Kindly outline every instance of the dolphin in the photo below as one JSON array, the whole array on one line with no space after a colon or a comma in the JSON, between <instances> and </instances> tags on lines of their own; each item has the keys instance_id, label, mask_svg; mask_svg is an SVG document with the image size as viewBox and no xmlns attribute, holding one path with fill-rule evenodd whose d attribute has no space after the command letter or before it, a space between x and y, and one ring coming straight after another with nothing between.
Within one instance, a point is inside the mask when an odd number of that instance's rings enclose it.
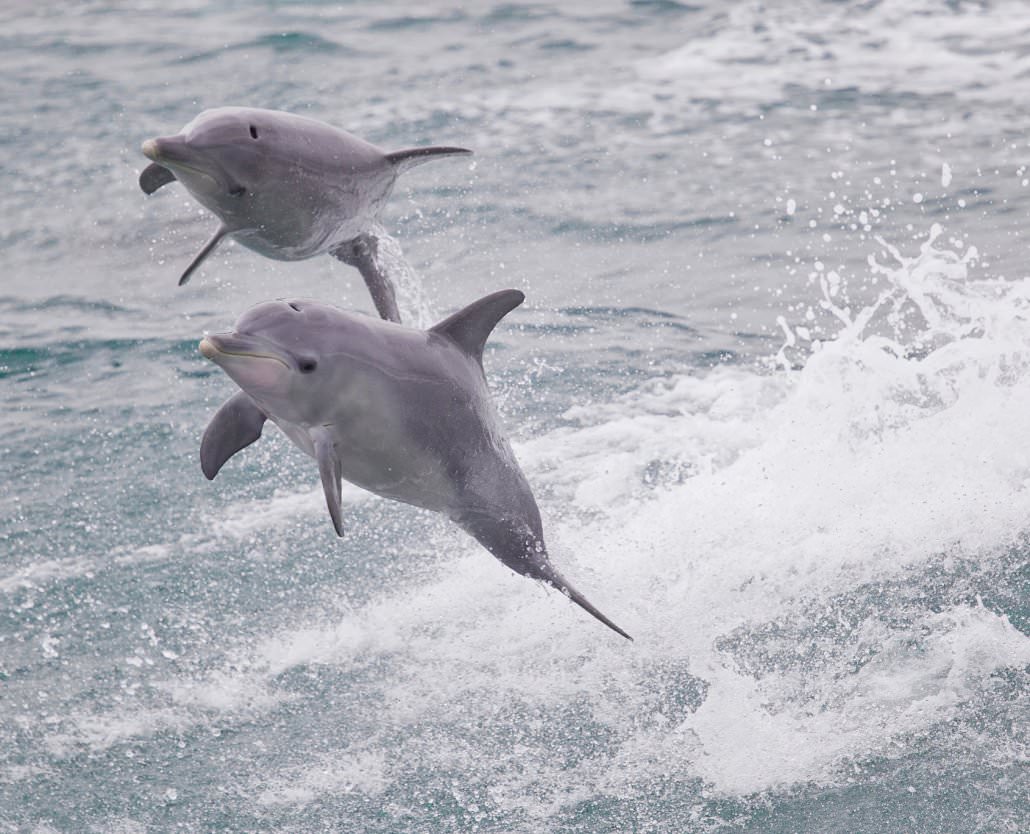
<instances>
[{"instance_id":1,"label":"dolphin","mask_svg":"<svg viewBox=\"0 0 1030 834\"><path fill-rule=\"evenodd\" d=\"M308 300L264 302L242 314L231 333L203 336L198 350L225 371L241 390L220 407L204 433L199 456L203 473L212 480L226 461L260 437L266 420L271 420L303 451L316 460L333 528L342 537L341 479L379 495L446 515L513 571L555 587L618 634L632 639L579 593L549 561L538 506L506 438L490 395L482 363L483 344L501 318L525 299L522 291L504 290L478 300L428 330L417 330Z\"/></svg>"},{"instance_id":2,"label":"dolphin","mask_svg":"<svg viewBox=\"0 0 1030 834\"><path fill-rule=\"evenodd\" d=\"M153 161L138 177L142 190L148 195L178 179L194 198L217 216L221 224L178 280L181 286L224 238L230 236L248 248L273 259L290 261L309 258L327 252L360 270L379 313L385 319L400 322L394 288L384 259L380 259L375 220L401 172L438 157L471 154L460 147L423 147L387 152L353 135L316 120L284 112L254 108L226 107L203 111L177 135L150 139L142 144L142 153Z\"/></svg>"}]
</instances>

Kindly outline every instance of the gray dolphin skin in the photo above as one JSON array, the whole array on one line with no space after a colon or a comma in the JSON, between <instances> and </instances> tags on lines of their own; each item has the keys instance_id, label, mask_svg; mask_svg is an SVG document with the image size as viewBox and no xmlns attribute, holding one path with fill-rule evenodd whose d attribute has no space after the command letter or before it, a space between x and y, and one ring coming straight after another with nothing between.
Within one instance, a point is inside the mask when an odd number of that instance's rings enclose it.
<instances>
[{"instance_id":1,"label":"gray dolphin skin","mask_svg":"<svg viewBox=\"0 0 1030 834\"><path fill-rule=\"evenodd\" d=\"M220 225L179 279L181 286L224 238L230 235L241 244L272 259L292 261L327 253L359 269L382 318L400 322L393 283L384 260L379 260L374 221L402 171L439 157L471 154L469 150L457 147L424 147L388 152L328 124L290 113L253 108L227 107L203 111L177 135L150 139L142 144L142 153L153 161L139 176L139 185L147 195L176 180L219 219Z\"/></svg>"},{"instance_id":2,"label":"gray dolphin skin","mask_svg":"<svg viewBox=\"0 0 1030 834\"><path fill-rule=\"evenodd\" d=\"M525 299L521 292L507 289L482 298L427 330L417 330L307 300L265 302L241 315L232 333L204 336L198 350L222 368L241 390L220 408L205 431L200 452L202 471L211 480L229 458L259 438L265 421L270 419L302 450L317 461L328 509L337 534L342 536L341 478L378 495L448 515L505 565L520 574L550 584L623 637L631 638L576 591L549 562L537 503L506 439L490 395L481 361L485 341L501 318Z\"/></svg>"}]
</instances>

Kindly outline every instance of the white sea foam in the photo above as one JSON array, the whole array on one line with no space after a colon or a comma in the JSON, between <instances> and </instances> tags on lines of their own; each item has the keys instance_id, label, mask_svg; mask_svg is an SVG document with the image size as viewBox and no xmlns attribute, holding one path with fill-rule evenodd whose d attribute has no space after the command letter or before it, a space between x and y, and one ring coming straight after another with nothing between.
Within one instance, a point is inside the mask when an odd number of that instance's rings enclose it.
<instances>
[{"instance_id":1,"label":"white sea foam","mask_svg":"<svg viewBox=\"0 0 1030 834\"><path fill-rule=\"evenodd\" d=\"M271 692L264 684L264 676L242 673L239 666L229 670L218 670L198 679L175 679L161 682L156 685L169 693L177 709L185 716L196 710L208 711L214 713L250 713L266 711L290 699L285 693Z\"/></svg>"},{"instance_id":2,"label":"white sea foam","mask_svg":"<svg viewBox=\"0 0 1030 834\"><path fill-rule=\"evenodd\" d=\"M303 804L327 795L336 795L357 792L370 796L379 796L387 782L385 752L381 750L360 750L322 756L315 762L291 772L287 775L271 779L266 782L258 795L258 802L264 805Z\"/></svg>"},{"instance_id":3,"label":"white sea foam","mask_svg":"<svg viewBox=\"0 0 1030 834\"><path fill-rule=\"evenodd\" d=\"M50 582L80 577L88 574L95 569L95 560L85 557L71 557L66 559L49 559L36 562L17 569L0 579L0 592L9 593L25 589L33 589Z\"/></svg>"},{"instance_id":4,"label":"white sea foam","mask_svg":"<svg viewBox=\"0 0 1030 834\"><path fill-rule=\"evenodd\" d=\"M725 19L712 24L706 32L664 55L643 60L637 65L641 78L655 83L688 82L692 96L733 101L779 99L793 87L803 89L856 89L869 94L914 93L929 95L952 95L971 100L1003 100L1025 86L1030 59L1023 53L1021 37L1030 21L1027 5L1013 1L984 6L964 5L960 11L930 0L870 4L827 4L806 2L776 6L757 2L736 3L725 9ZM983 52L989 51L994 59L983 61Z\"/></svg>"},{"instance_id":5,"label":"white sea foam","mask_svg":"<svg viewBox=\"0 0 1030 834\"><path fill-rule=\"evenodd\" d=\"M638 498L654 487L673 485L696 475L713 473L734 462L741 452L761 441L765 414L786 395L790 385L782 378L760 375L734 368L718 368L702 378L689 376L656 379L609 403L573 407L564 414L567 425L518 446L519 460L534 473L534 483L545 484L581 509L603 510L629 498Z\"/></svg>"},{"instance_id":6,"label":"white sea foam","mask_svg":"<svg viewBox=\"0 0 1030 834\"><path fill-rule=\"evenodd\" d=\"M48 768L35 765L8 765L0 769L0 782L9 784L32 779L41 776L47 776L52 775L52 771Z\"/></svg>"},{"instance_id":7,"label":"white sea foam","mask_svg":"<svg viewBox=\"0 0 1030 834\"><path fill-rule=\"evenodd\" d=\"M170 545L159 543L135 547L124 547L116 549L108 559L100 560L95 558L70 556L62 559L45 559L25 565L0 578L0 593L12 593L19 590L34 590L50 584L69 581L83 577L88 577L110 565L132 565L162 560L168 557L171 551Z\"/></svg>"},{"instance_id":8,"label":"white sea foam","mask_svg":"<svg viewBox=\"0 0 1030 834\"><path fill-rule=\"evenodd\" d=\"M875 658L852 675L837 666L821 669L820 703L793 703L780 688L791 675L774 676L759 682L723 667L718 669L704 704L675 730L688 735L696 742L692 766L700 776L723 792L743 795L809 781L830 782L848 760L867 754L892 755L899 739L952 718L961 704L974 695L997 668L1030 663L1030 641L1003 618L984 609L961 608L922 618L912 627L902 630L881 629Z\"/></svg>"},{"instance_id":9,"label":"white sea foam","mask_svg":"<svg viewBox=\"0 0 1030 834\"><path fill-rule=\"evenodd\" d=\"M211 531L217 538L222 536L237 540L245 539L298 518L314 518L325 513L324 497L320 487L299 492L289 491L279 491L270 498L237 502L221 510L210 522ZM344 482L341 492L341 500L346 504L360 503L368 498L369 493Z\"/></svg>"},{"instance_id":10,"label":"white sea foam","mask_svg":"<svg viewBox=\"0 0 1030 834\"><path fill-rule=\"evenodd\" d=\"M168 708L126 707L102 712L76 712L66 716L54 717L52 722L60 727L46 737L46 748L51 755L60 758L78 753L84 748L94 752L102 751L128 740L147 737L159 731L170 729L177 730L186 728L193 723L193 719L179 710Z\"/></svg>"}]
</instances>

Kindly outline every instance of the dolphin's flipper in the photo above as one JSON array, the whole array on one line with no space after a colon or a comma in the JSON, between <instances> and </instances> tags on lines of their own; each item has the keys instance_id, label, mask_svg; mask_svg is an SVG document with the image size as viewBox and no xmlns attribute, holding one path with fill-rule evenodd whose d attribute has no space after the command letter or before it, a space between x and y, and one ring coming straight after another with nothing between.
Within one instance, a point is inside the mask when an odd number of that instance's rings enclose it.
<instances>
[{"instance_id":1,"label":"dolphin's flipper","mask_svg":"<svg viewBox=\"0 0 1030 834\"><path fill-rule=\"evenodd\" d=\"M182 286L188 282L193 272L214 249L223 238L229 233L229 229L224 225L220 225L213 236L205 245L193 260L179 279L179 286Z\"/></svg>"},{"instance_id":2,"label":"dolphin's flipper","mask_svg":"<svg viewBox=\"0 0 1030 834\"><path fill-rule=\"evenodd\" d=\"M156 163L150 163L142 172L139 177L139 184L144 193L150 195L163 186L177 180L174 173L168 169Z\"/></svg>"},{"instance_id":3,"label":"dolphin's flipper","mask_svg":"<svg viewBox=\"0 0 1030 834\"><path fill-rule=\"evenodd\" d=\"M378 242L373 235L363 234L358 237L339 246L330 253L343 262L355 267L359 270L367 286L380 317L389 321L400 323L401 319L396 299L396 293L393 283L378 260Z\"/></svg>"},{"instance_id":4,"label":"dolphin's flipper","mask_svg":"<svg viewBox=\"0 0 1030 834\"><path fill-rule=\"evenodd\" d=\"M205 430L200 451L201 467L205 476L210 480L214 479L220 469L228 459L244 448L257 440L261 435L266 416L246 393L240 391L222 405Z\"/></svg>"},{"instance_id":5,"label":"dolphin's flipper","mask_svg":"<svg viewBox=\"0 0 1030 834\"><path fill-rule=\"evenodd\" d=\"M524 294L516 290L502 290L482 298L459 311L432 327L429 331L449 338L471 357L482 363L482 353L488 337L501 318L524 301Z\"/></svg>"},{"instance_id":6,"label":"dolphin's flipper","mask_svg":"<svg viewBox=\"0 0 1030 834\"><path fill-rule=\"evenodd\" d=\"M439 157L462 155L471 155L473 151L458 147L438 147L422 147L399 150L385 154L387 159L391 163L400 174L411 168Z\"/></svg>"},{"instance_id":7,"label":"dolphin's flipper","mask_svg":"<svg viewBox=\"0 0 1030 834\"><path fill-rule=\"evenodd\" d=\"M318 427L311 430L310 434L313 442L326 501L334 528L338 536L343 537L341 488L342 472L341 463L330 433L325 427Z\"/></svg>"}]
</instances>

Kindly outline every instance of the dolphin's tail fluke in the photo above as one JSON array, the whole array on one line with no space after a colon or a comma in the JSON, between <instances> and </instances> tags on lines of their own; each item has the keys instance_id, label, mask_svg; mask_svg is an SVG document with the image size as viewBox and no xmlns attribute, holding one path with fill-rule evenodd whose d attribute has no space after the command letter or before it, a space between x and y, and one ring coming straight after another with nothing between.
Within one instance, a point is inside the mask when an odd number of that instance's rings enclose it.
<instances>
[{"instance_id":1,"label":"dolphin's tail fluke","mask_svg":"<svg viewBox=\"0 0 1030 834\"><path fill-rule=\"evenodd\" d=\"M541 579L556 588L574 602L598 620L623 637L631 641L634 639L596 608L558 572L552 568L541 572Z\"/></svg>"},{"instance_id":2,"label":"dolphin's tail fluke","mask_svg":"<svg viewBox=\"0 0 1030 834\"><path fill-rule=\"evenodd\" d=\"M331 251L332 255L341 261L357 268L364 279L380 317L385 320L400 323L401 317L396 298L395 284L391 279L387 266L379 256L379 239L372 233L363 233L356 238L341 244Z\"/></svg>"},{"instance_id":3,"label":"dolphin's tail fluke","mask_svg":"<svg viewBox=\"0 0 1030 834\"><path fill-rule=\"evenodd\" d=\"M526 485L528 503L524 508L531 522L496 516L490 512L474 509L452 516L453 520L469 533L506 566L524 576L545 582L558 590L598 620L623 637L632 641L632 637L598 610L557 571L549 561L540 530L539 514Z\"/></svg>"},{"instance_id":4,"label":"dolphin's tail fluke","mask_svg":"<svg viewBox=\"0 0 1030 834\"><path fill-rule=\"evenodd\" d=\"M471 150L458 147L433 146L405 149L387 153L386 157L395 167L399 173L439 157L462 155L468 155L473 154Z\"/></svg>"}]
</instances>

